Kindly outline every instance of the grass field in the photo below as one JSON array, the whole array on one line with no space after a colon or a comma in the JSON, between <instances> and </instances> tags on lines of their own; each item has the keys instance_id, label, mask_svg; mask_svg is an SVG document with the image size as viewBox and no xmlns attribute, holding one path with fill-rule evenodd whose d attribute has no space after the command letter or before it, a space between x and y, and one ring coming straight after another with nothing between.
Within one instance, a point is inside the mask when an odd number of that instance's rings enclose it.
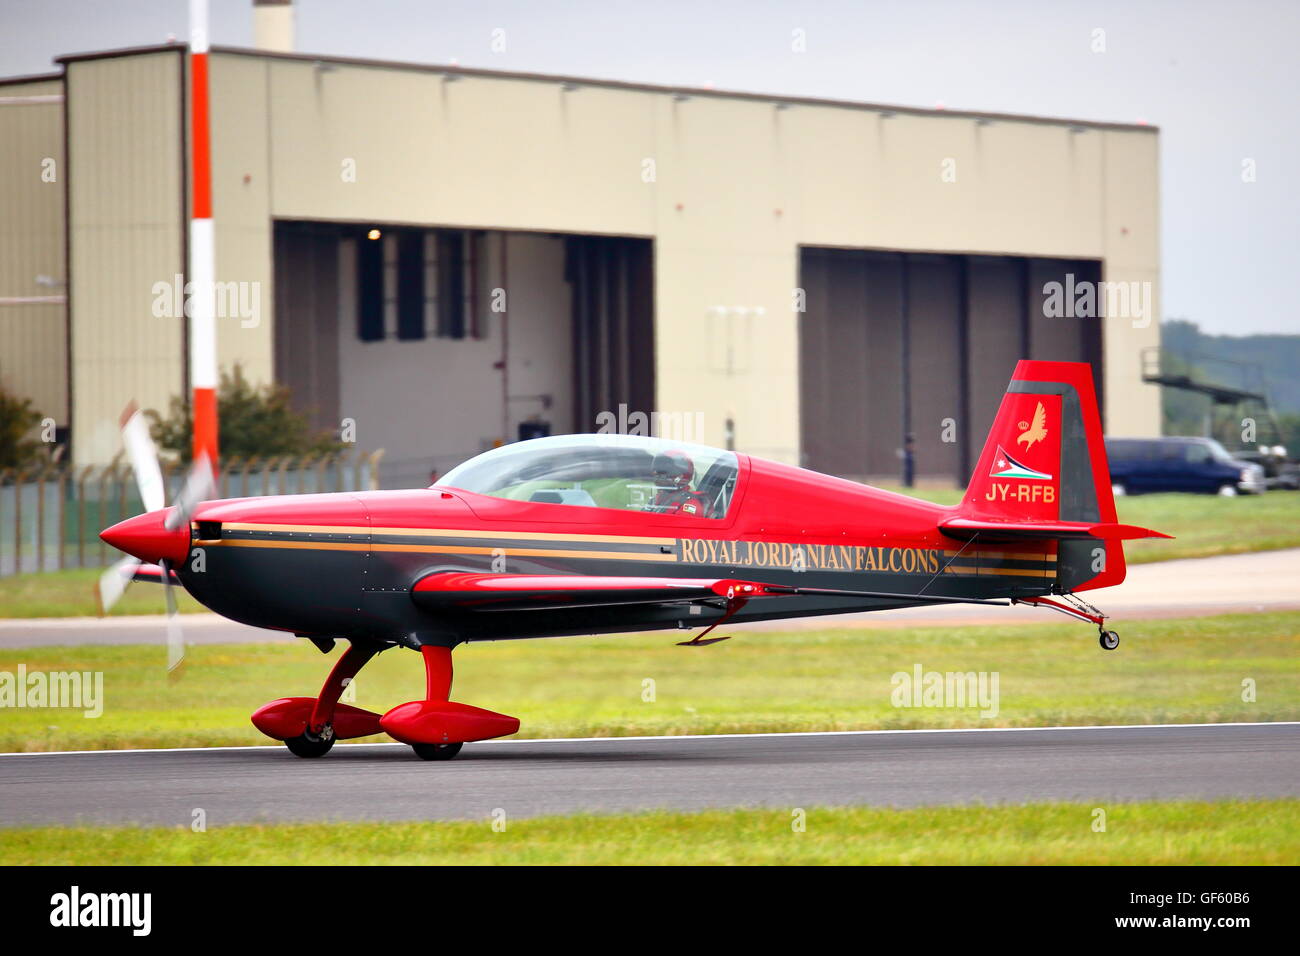
<instances>
[{"instance_id":1,"label":"grass field","mask_svg":"<svg viewBox=\"0 0 1300 956\"><path fill-rule=\"evenodd\" d=\"M224 826L196 834L185 828L69 827L0 829L0 865L189 864L321 865L418 864L643 864L962 864L1293 865L1300 861L1300 800L1179 802L1104 805L1105 832L1094 832L1095 804L1050 803L1010 806L895 809L879 808L804 808L804 832L794 830L796 808L567 816L505 821L505 831L494 830L488 818L478 822L309 824Z\"/></svg>"},{"instance_id":2,"label":"grass field","mask_svg":"<svg viewBox=\"0 0 1300 956\"><path fill-rule=\"evenodd\" d=\"M995 627L739 632L734 640L702 649L679 648L672 633L473 644L456 651L455 699L520 717L524 737L845 730L850 729L1300 720L1300 612L1120 623L1124 643L1117 652L1102 652L1090 627L1069 623ZM327 659L305 641L286 645L197 645L190 648L185 677L172 684L165 679L163 647L102 645L67 648L0 649L0 670L103 672L104 714L94 719L70 709L8 709L0 723L0 751L235 745L269 742L250 725L248 715L266 701L289 695L314 696L340 648ZM891 676L919 665L927 672L997 672L1000 692L996 716L982 717L979 708L893 707ZM423 670L416 654L395 648L373 660L356 680L357 705L380 712L423 695ZM1257 702L1242 701L1242 683L1255 682Z\"/></svg>"},{"instance_id":3,"label":"grass field","mask_svg":"<svg viewBox=\"0 0 1300 956\"><path fill-rule=\"evenodd\" d=\"M80 617L96 615L95 584L103 569L81 568L55 572L26 574L0 577L0 618ZM131 586L112 610L112 616L162 614L165 610L163 591L159 585L151 583L138 583ZM180 587L175 592L181 612L199 612L207 610Z\"/></svg>"}]
</instances>

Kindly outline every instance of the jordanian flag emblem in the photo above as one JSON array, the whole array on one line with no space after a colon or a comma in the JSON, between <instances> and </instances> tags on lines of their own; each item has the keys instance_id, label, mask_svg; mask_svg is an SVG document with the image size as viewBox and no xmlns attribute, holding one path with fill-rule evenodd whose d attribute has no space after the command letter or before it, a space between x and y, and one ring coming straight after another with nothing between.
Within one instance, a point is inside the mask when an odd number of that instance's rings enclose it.
<instances>
[{"instance_id":1,"label":"jordanian flag emblem","mask_svg":"<svg viewBox=\"0 0 1300 956\"><path fill-rule=\"evenodd\" d=\"M989 477L1002 478L1013 478L1039 480L1051 480L1054 476L1031 469L1010 456L999 444Z\"/></svg>"}]
</instances>

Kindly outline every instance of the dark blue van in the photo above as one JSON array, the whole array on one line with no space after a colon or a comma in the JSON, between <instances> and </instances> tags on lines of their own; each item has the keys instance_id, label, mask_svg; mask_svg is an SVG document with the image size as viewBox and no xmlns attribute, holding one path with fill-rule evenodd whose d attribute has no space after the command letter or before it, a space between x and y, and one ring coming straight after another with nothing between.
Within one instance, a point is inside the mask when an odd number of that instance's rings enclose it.
<instances>
[{"instance_id":1,"label":"dark blue van","mask_svg":"<svg viewBox=\"0 0 1300 956\"><path fill-rule=\"evenodd\" d=\"M1153 439L1107 438L1105 442L1114 494L1161 492L1189 492L1228 495L1263 492L1266 486L1262 467L1234 459L1216 440L1204 438L1166 437Z\"/></svg>"}]
</instances>

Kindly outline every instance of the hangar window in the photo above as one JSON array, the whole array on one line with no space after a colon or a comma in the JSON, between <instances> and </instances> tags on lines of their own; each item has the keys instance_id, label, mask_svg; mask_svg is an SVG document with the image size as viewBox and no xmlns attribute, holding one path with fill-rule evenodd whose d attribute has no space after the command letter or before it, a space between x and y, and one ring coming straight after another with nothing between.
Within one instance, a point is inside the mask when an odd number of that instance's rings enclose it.
<instances>
[{"instance_id":1,"label":"hangar window","mask_svg":"<svg viewBox=\"0 0 1300 956\"><path fill-rule=\"evenodd\" d=\"M358 339L377 342L391 336L404 341L421 340L430 335L453 339L486 337L478 311L483 234L461 230L394 228L367 229L356 239L356 314Z\"/></svg>"},{"instance_id":2,"label":"hangar window","mask_svg":"<svg viewBox=\"0 0 1300 956\"><path fill-rule=\"evenodd\" d=\"M357 264L357 336L363 341L377 341L384 338L384 251L382 238L372 239L363 234L356 244Z\"/></svg>"},{"instance_id":3,"label":"hangar window","mask_svg":"<svg viewBox=\"0 0 1300 956\"><path fill-rule=\"evenodd\" d=\"M396 237L396 261L395 266L397 338L401 340L417 340L425 338L425 236L423 232L414 230L403 230Z\"/></svg>"},{"instance_id":4,"label":"hangar window","mask_svg":"<svg viewBox=\"0 0 1300 956\"><path fill-rule=\"evenodd\" d=\"M609 434L556 436L503 446L476 457L449 472L436 485L517 501L630 510L707 519L724 519L731 505L738 474L738 457L732 452L664 439Z\"/></svg>"},{"instance_id":5,"label":"hangar window","mask_svg":"<svg viewBox=\"0 0 1300 956\"><path fill-rule=\"evenodd\" d=\"M439 337L460 339L465 337L465 309L466 305L465 286L465 233L458 231L441 230L436 233L437 295L437 333Z\"/></svg>"}]
</instances>

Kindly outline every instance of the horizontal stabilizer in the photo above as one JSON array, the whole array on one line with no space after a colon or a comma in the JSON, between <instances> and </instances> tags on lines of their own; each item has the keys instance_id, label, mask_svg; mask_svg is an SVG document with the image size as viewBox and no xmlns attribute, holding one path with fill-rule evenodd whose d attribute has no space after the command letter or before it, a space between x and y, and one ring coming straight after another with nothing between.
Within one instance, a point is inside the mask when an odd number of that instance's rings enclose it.
<instances>
[{"instance_id":1,"label":"horizontal stabilizer","mask_svg":"<svg viewBox=\"0 0 1300 956\"><path fill-rule=\"evenodd\" d=\"M1108 522L1091 522L1048 520L1002 520L990 518L951 517L938 523L939 530L951 537L966 539L979 535L982 540L1013 539L1087 539L1124 540L1142 538L1169 538L1173 536L1156 531L1131 525Z\"/></svg>"}]
</instances>

